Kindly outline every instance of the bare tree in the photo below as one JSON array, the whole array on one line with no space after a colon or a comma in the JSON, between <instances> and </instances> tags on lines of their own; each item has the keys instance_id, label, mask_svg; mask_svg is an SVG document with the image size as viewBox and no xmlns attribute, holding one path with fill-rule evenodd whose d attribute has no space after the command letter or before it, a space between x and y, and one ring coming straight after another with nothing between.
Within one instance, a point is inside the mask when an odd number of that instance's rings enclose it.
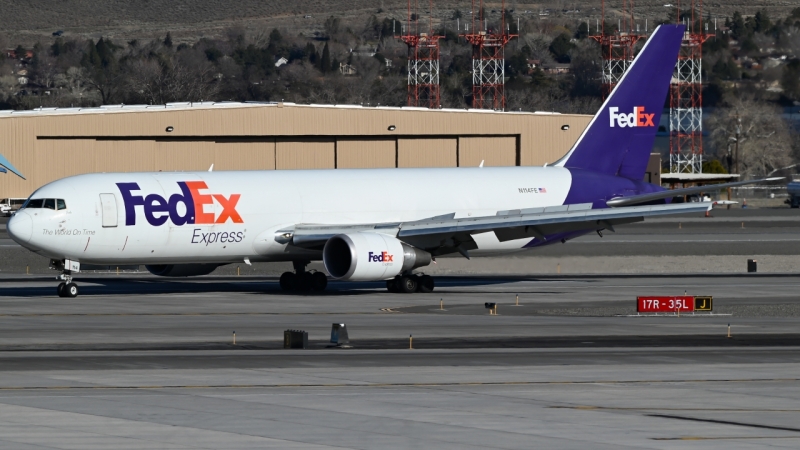
<instances>
[{"instance_id":1,"label":"bare tree","mask_svg":"<svg viewBox=\"0 0 800 450\"><path fill-rule=\"evenodd\" d=\"M217 72L212 64L201 60L192 60L186 61L178 54L168 61L162 63L154 59L137 59L128 65L128 83L135 97L139 98L142 102L152 104L160 104L179 101L193 101L212 100L218 92L218 86L216 79Z\"/></svg>"},{"instance_id":2,"label":"bare tree","mask_svg":"<svg viewBox=\"0 0 800 450\"><path fill-rule=\"evenodd\" d=\"M36 62L33 66L33 72L31 78L35 83L47 89L53 88L55 85L55 80L59 73L58 69L55 62L55 59L46 52L42 52L41 54L37 55Z\"/></svg>"},{"instance_id":3,"label":"bare tree","mask_svg":"<svg viewBox=\"0 0 800 450\"><path fill-rule=\"evenodd\" d=\"M751 95L729 95L724 98L724 106L717 109L709 118L706 125L710 131L711 142L717 150L718 155L726 159L729 153L732 159L732 170L736 170L737 155L740 173L746 177L764 176L774 170L789 165L791 161L792 139L790 128L782 117L778 108L756 99ZM738 143L738 155L735 152Z\"/></svg>"},{"instance_id":4,"label":"bare tree","mask_svg":"<svg viewBox=\"0 0 800 450\"><path fill-rule=\"evenodd\" d=\"M595 114L601 103L600 99L595 97L569 97L565 92L554 85L550 84L539 89L517 90L507 90L506 93L508 109L513 111L515 110L530 111L544 111L577 114Z\"/></svg>"},{"instance_id":5,"label":"bare tree","mask_svg":"<svg viewBox=\"0 0 800 450\"><path fill-rule=\"evenodd\" d=\"M551 39L545 35L541 34L529 34L525 36L525 43L531 50L531 57L536 60L539 60L543 64L551 64L555 62L549 48Z\"/></svg>"}]
</instances>

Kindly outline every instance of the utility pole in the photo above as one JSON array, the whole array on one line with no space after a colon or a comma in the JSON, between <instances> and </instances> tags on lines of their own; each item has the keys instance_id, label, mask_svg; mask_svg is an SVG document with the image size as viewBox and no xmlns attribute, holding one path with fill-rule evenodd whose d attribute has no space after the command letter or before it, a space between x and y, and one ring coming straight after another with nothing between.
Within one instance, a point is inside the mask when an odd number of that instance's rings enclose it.
<instances>
[{"instance_id":1,"label":"utility pole","mask_svg":"<svg viewBox=\"0 0 800 450\"><path fill-rule=\"evenodd\" d=\"M740 175L739 166L739 145L741 130L741 118L737 116L736 136L735 155L735 173Z\"/></svg>"}]
</instances>

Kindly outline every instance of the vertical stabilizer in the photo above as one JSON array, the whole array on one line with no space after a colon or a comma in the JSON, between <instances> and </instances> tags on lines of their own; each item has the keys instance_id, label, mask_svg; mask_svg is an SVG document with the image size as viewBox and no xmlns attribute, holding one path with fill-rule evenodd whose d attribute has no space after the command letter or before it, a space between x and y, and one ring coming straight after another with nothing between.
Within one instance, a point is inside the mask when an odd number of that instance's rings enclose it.
<instances>
[{"instance_id":1,"label":"vertical stabilizer","mask_svg":"<svg viewBox=\"0 0 800 450\"><path fill-rule=\"evenodd\" d=\"M619 176L639 181L643 178L658 126L684 34L684 25L660 25L652 34L627 71L569 152L554 164L562 167L590 170L605 174Z\"/></svg>"}]
</instances>

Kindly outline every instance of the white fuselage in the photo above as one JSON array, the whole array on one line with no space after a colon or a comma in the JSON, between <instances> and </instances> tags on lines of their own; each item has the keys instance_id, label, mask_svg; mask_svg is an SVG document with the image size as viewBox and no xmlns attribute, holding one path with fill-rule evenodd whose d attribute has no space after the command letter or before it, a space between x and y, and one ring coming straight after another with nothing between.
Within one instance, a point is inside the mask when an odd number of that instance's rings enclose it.
<instances>
[{"instance_id":1,"label":"white fuselage","mask_svg":"<svg viewBox=\"0 0 800 450\"><path fill-rule=\"evenodd\" d=\"M160 264L241 262L246 258L251 261L282 261L300 259L319 259L319 253L289 248L275 240L276 232L302 224L323 224L334 225L405 222L454 213L455 217L490 216L500 211L562 205L570 189L572 178L570 171L559 167L486 168L316 170L89 174L66 178L43 186L32 195L32 199L64 199L67 209L26 208L17 213L10 223L13 238L22 245L44 256L96 264ZM492 232L474 236L479 248L469 253L476 255L519 251L530 239L499 243ZM181 200L194 202L197 207L195 223L186 223L186 205ZM179 181L194 186L193 198L183 198ZM118 183L136 183L137 189L121 189ZM132 214L136 225L130 223ZM31 231L27 240L28 225Z\"/></svg>"}]
</instances>

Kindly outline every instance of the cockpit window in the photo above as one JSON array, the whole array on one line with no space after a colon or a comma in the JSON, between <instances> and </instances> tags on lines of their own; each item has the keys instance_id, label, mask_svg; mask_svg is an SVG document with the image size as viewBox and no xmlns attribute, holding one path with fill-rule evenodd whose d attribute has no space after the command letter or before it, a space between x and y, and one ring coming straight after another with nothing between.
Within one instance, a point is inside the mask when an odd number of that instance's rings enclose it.
<instances>
[{"instance_id":1,"label":"cockpit window","mask_svg":"<svg viewBox=\"0 0 800 450\"><path fill-rule=\"evenodd\" d=\"M66 204L64 199L29 199L20 209L32 208L58 210L66 210Z\"/></svg>"},{"instance_id":2,"label":"cockpit window","mask_svg":"<svg viewBox=\"0 0 800 450\"><path fill-rule=\"evenodd\" d=\"M42 208L43 206L44 199L30 199L27 203L27 204L22 207L24 208Z\"/></svg>"}]
</instances>

